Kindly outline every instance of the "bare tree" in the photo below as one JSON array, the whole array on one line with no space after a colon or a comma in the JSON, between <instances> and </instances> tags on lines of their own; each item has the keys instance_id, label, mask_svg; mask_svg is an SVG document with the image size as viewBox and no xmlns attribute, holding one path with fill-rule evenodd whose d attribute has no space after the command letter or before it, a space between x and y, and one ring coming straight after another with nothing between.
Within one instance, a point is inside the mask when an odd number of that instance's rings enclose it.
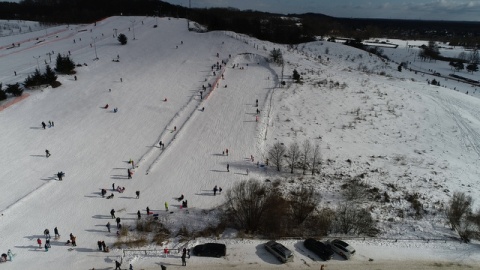
<instances>
[{"instance_id":1,"label":"bare tree","mask_svg":"<svg viewBox=\"0 0 480 270\"><path fill-rule=\"evenodd\" d=\"M226 203L227 211L232 219L240 228L244 229L248 232L254 232L259 228L263 220L263 215L268 208L268 204L273 190L255 180L251 179L252 180L240 182L231 189L226 192Z\"/></svg>"},{"instance_id":2,"label":"bare tree","mask_svg":"<svg viewBox=\"0 0 480 270\"><path fill-rule=\"evenodd\" d=\"M362 234L366 234L372 236L376 235L380 231L375 227L375 222L370 213L366 209L362 209L355 205L348 203L343 203L337 208L335 221L334 224L334 230L341 233L345 234L349 234L351 233L359 235Z\"/></svg>"},{"instance_id":3,"label":"bare tree","mask_svg":"<svg viewBox=\"0 0 480 270\"><path fill-rule=\"evenodd\" d=\"M315 144L315 146L312 152L312 156L311 157L312 161L311 163L312 175L315 175L315 173L317 169L317 165L319 165L319 173L321 173L321 153L320 146L319 144Z\"/></svg>"},{"instance_id":4,"label":"bare tree","mask_svg":"<svg viewBox=\"0 0 480 270\"><path fill-rule=\"evenodd\" d=\"M460 227L460 220L467 215L472 212L471 206L473 203L472 197L465 195L465 193L455 192L446 209L446 215L449 223L452 229L455 230Z\"/></svg>"},{"instance_id":5,"label":"bare tree","mask_svg":"<svg viewBox=\"0 0 480 270\"><path fill-rule=\"evenodd\" d=\"M288 150L288 153L287 162L290 168L292 174L293 172L294 174L294 170L296 163L297 163L301 153L300 148L297 142L293 142L290 146Z\"/></svg>"},{"instance_id":6,"label":"bare tree","mask_svg":"<svg viewBox=\"0 0 480 270\"><path fill-rule=\"evenodd\" d=\"M289 200L293 218L295 222L299 225L303 223L308 216L314 211L316 207L320 202L320 197L315 193L313 188L308 188L303 186L298 189L291 192L290 200Z\"/></svg>"},{"instance_id":7,"label":"bare tree","mask_svg":"<svg viewBox=\"0 0 480 270\"><path fill-rule=\"evenodd\" d=\"M302 154L301 158L302 160L302 164L303 176L304 174L305 176L308 165L308 162L310 159L311 146L310 141L306 139L302 145Z\"/></svg>"},{"instance_id":8,"label":"bare tree","mask_svg":"<svg viewBox=\"0 0 480 270\"><path fill-rule=\"evenodd\" d=\"M279 142L278 142L274 144L270 150L269 149L268 155L273 164L276 166L277 170L277 171L281 171L282 165L283 167L283 162L284 156L286 152L286 147L282 144Z\"/></svg>"}]
</instances>

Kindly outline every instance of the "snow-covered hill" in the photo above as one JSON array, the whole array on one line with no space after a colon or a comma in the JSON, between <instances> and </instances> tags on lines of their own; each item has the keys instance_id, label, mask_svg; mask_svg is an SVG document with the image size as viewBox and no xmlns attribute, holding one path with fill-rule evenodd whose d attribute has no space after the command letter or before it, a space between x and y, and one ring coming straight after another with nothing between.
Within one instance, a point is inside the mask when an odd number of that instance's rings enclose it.
<instances>
[{"instance_id":1,"label":"snow-covered hill","mask_svg":"<svg viewBox=\"0 0 480 270\"><path fill-rule=\"evenodd\" d=\"M116 228L109 234L105 226L108 221L115 226L109 210L115 209L124 226L134 225L139 209L143 215L147 206L174 231L183 227L200 228L218 221L214 209L224 201L222 195L213 196L212 188L216 185L226 190L239 181L250 179L279 179L284 190L300 185L311 185L322 195L322 205L333 207L343 199L339 187L361 173L365 184L390 197L390 202L364 201L359 202L372 211L385 238L447 239L454 235L445 224L441 208L456 190L478 198L477 166L480 153L479 99L464 94L471 86L449 81L449 88L427 85L427 76L405 70L399 74L396 63L384 62L375 56L340 44L325 42L302 44L295 49L254 39L231 32L189 33L186 20L160 18L155 29L156 19L147 17L112 17L90 25L60 26L43 31L2 37L0 47L0 83L7 84L21 82L38 67L43 70L58 53L67 54L79 65L76 76L59 76L62 87L27 91L28 97L0 111L0 185L0 253L12 249L17 255L8 269L63 269L110 268L123 252L116 249L104 254L97 251L96 242L103 239L109 246L116 241ZM477 244L402 242L353 240L358 254L351 263L364 264L369 258L395 260L408 256L419 261L451 261L475 265L480 261ZM236 239L236 233L229 230L219 239L197 239L188 245L209 241L225 242L229 246L226 260L192 259L188 262L209 268L211 264L302 268L308 265L318 266L298 240L284 240L285 244L294 250L297 260L288 266L280 266L264 252L260 241ZM322 176L279 173L264 164L269 147L279 141L287 144L306 140L320 144L324 162ZM124 258L140 269L158 268L159 261L174 267L181 264L176 254L168 259L138 255L129 255ZM52 233L55 226L60 230L60 240L52 240L52 249L46 252L35 243L47 227ZM284 73L285 87L280 87L282 68L268 62L267 58L272 48L280 48L286 61ZM405 197L417 192L425 212L419 220ZM70 233L77 236L77 247L70 251L64 244ZM292 84L290 76L295 68L302 74L304 84ZM189 201L188 213L175 198L181 194ZM135 162L133 180L126 177L130 158ZM119 45L116 34L125 33L129 39L126 46ZM100 196L102 187L115 195L110 201ZM124 193L111 191L112 183L126 188ZM343 261L335 257L332 269L341 269ZM182 245L174 239L165 246L176 249ZM54 121L54 127L41 128L41 121ZM67 173L62 182L55 177L58 171ZM257 122L255 103L257 99L261 111ZM166 144L164 149L159 147L159 140ZM46 148L53 155L45 158ZM165 211L164 203L169 203L169 212ZM390 250L399 256L386 255ZM136 199L135 191L140 191L140 198ZM229 148L229 156L221 153ZM162 248L149 246L144 249Z\"/></svg>"}]
</instances>

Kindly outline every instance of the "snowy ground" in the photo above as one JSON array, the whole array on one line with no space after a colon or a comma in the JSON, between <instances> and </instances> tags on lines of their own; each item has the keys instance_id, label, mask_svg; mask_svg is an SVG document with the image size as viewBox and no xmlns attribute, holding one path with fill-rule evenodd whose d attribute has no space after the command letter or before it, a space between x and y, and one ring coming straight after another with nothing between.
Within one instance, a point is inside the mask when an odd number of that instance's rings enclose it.
<instances>
[{"instance_id":1,"label":"snowy ground","mask_svg":"<svg viewBox=\"0 0 480 270\"><path fill-rule=\"evenodd\" d=\"M399 73L395 63L385 63L375 56L340 44L321 42L302 44L295 50L228 32L195 33L187 31L186 20L161 18L154 29L155 18L131 17L110 17L93 25L60 26L43 31L2 37L0 47L0 82L5 84L21 82L39 66L42 70L50 60L48 53L71 53L72 60L83 65L77 68L77 80L72 76L59 76L62 87L28 91L30 96L0 112L1 171L0 178L0 252L11 249L17 254L8 269L64 269L66 264L71 269L112 269L114 259L120 259L123 251L114 249L108 254L96 251L97 240L104 240L109 245L116 241L115 229L108 233L104 225L109 221L116 226L109 213L113 207L125 226L134 224L138 209L144 214L147 206L174 231L182 227L199 228L216 222L215 211L208 211L222 203L222 196L213 196L212 188L217 185L226 190L238 181L249 179L280 179L285 190L302 184L312 186L323 196L322 204L333 206L342 199L339 186L352 177L366 172L365 183L391 195L391 204L365 200L360 203L371 208L382 232L381 237L391 240L350 240L358 253L352 261L346 262L337 257L328 264L328 269L371 269L394 269L404 260L411 260L410 269L475 268L480 260L479 243L463 244L450 240L454 235L445 224L441 208L455 191L462 191L477 199L480 191L477 179L480 148L478 98L463 94L472 86L448 80L444 87L426 85L427 76L406 71ZM235 233L226 232L218 239L195 239L188 245L210 241L227 243L226 259L192 258L188 263L200 269L253 267L258 268L319 268L320 262L304 249L299 239L280 241L295 251L295 262L282 266L263 250L260 240L237 239ZM287 144L307 139L320 143L324 161L323 176L315 177L276 173L273 168L257 167L256 162L263 166L268 148L278 140ZM157 269L160 263L181 268L179 256L164 257L127 254L124 260L132 263L136 269ZM266 57L272 48L281 48L287 63L285 70L287 87L278 88L282 69L267 62ZM53 243L50 252L37 248L36 241L47 227L51 233L56 225L62 237ZM417 191L428 214L417 220L405 196ZM110 201L99 196L102 188L111 189L112 183L126 188L125 193L113 192L116 197ZM289 78L294 68L303 74L304 85L292 84ZM78 246L71 251L64 244L70 233L76 234ZM188 214L174 198L184 194L190 207ZM129 38L127 45L121 46L115 38L115 29ZM135 160L134 179L126 179L129 159ZM42 130L40 122L55 121L55 126ZM183 245L174 239L165 246L177 249ZM55 175L59 170L67 173L63 181L58 181ZM261 110L258 123L255 118L255 99ZM214 85L200 98L202 85ZM212 64L227 62L220 70L212 69ZM45 158L45 149L49 149L53 156ZM164 151L157 145L160 140L165 143ZM164 210L164 202L169 202L169 213ZM135 190L141 191L140 199L135 199ZM344 174L344 178L333 178L333 174ZM423 239L444 239L426 243ZM143 249L164 249L149 245ZM227 147L230 155L221 155ZM13 43L21 45L6 50ZM248 160L253 154L255 162Z\"/></svg>"}]
</instances>

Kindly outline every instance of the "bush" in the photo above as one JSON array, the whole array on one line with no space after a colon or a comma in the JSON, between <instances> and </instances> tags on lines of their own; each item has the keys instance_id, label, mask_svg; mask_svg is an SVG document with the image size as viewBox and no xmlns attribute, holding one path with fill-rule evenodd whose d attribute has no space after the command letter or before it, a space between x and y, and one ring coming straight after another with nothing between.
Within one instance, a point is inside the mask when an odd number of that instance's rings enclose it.
<instances>
[{"instance_id":1,"label":"bush","mask_svg":"<svg viewBox=\"0 0 480 270\"><path fill-rule=\"evenodd\" d=\"M289 202L292 215L293 221L298 225L302 224L307 218L316 208L320 201L320 197L314 192L313 188L308 188L303 186L291 192Z\"/></svg>"},{"instance_id":2,"label":"bush","mask_svg":"<svg viewBox=\"0 0 480 270\"><path fill-rule=\"evenodd\" d=\"M311 215L309 215L304 222L303 227L304 234L308 236L324 236L328 235L328 232L331 231L333 223L335 219L335 213L332 209L328 208L324 208L318 211L314 211Z\"/></svg>"},{"instance_id":3,"label":"bush","mask_svg":"<svg viewBox=\"0 0 480 270\"><path fill-rule=\"evenodd\" d=\"M335 216L334 227L333 225L335 231L345 234L358 234L356 235L364 234L370 236L374 236L380 232L375 226L375 222L372 217L370 211L369 213L366 209L362 209L355 205L350 203L344 203L339 206L336 211Z\"/></svg>"},{"instance_id":4,"label":"bush","mask_svg":"<svg viewBox=\"0 0 480 270\"><path fill-rule=\"evenodd\" d=\"M57 55L55 71L59 72L57 73L68 74L74 74L75 64L69 57L68 55L63 56L59 54Z\"/></svg>"},{"instance_id":5,"label":"bush","mask_svg":"<svg viewBox=\"0 0 480 270\"><path fill-rule=\"evenodd\" d=\"M117 38L121 45L126 45L128 40L128 39L125 34L119 34L118 37L119 38Z\"/></svg>"},{"instance_id":6,"label":"bush","mask_svg":"<svg viewBox=\"0 0 480 270\"><path fill-rule=\"evenodd\" d=\"M473 201L472 197L465 195L465 193L455 192L446 209L446 216L450 225L452 230L456 230L460 227L462 219L471 213L472 209L471 208Z\"/></svg>"},{"instance_id":7,"label":"bush","mask_svg":"<svg viewBox=\"0 0 480 270\"><path fill-rule=\"evenodd\" d=\"M3 100L7 99L7 95L6 94L2 89L2 85L0 82L0 101Z\"/></svg>"},{"instance_id":8,"label":"bush","mask_svg":"<svg viewBox=\"0 0 480 270\"><path fill-rule=\"evenodd\" d=\"M19 83L14 83L16 84L8 84L6 89L5 92L8 93L12 94L14 96L21 96L23 92L23 90L20 86Z\"/></svg>"},{"instance_id":9,"label":"bush","mask_svg":"<svg viewBox=\"0 0 480 270\"><path fill-rule=\"evenodd\" d=\"M230 220L240 229L244 229L248 233L257 231L264 220L264 215L268 207L268 203L271 198L272 193L272 189L263 184L262 184L255 180L251 179L251 180L237 183L234 187L226 192L225 203Z\"/></svg>"}]
</instances>

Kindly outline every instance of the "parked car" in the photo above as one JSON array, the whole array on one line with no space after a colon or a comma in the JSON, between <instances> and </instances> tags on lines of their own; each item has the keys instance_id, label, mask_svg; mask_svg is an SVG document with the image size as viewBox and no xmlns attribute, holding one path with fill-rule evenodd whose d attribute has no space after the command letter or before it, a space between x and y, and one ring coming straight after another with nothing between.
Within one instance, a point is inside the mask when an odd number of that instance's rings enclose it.
<instances>
[{"instance_id":1,"label":"parked car","mask_svg":"<svg viewBox=\"0 0 480 270\"><path fill-rule=\"evenodd\" d=\"M205 243L207 244L202 244L198 245L193 248L193 254L197 256L216 257L218 258L226 255L226 246L225 244L213 243Z\"/></svg>"},{"instance_id":2,"label":"parked car","mask_svg":"<svg viewBox=\"0 0 480 270\"><path fill-rule=\"evenodd\" d=\"M330 260L333 256L334 253L330 247L323 243L312 238L309 238L304 241L304 246L311 251L317 255L323 260L325 261Z\"/></svg>"},{"instance_id":3,"label":"parked car","mask_svg":"<svg viewBox=\"0 0 480 270\"><path fill-rule=\"evenodd\" d=\"M327 242L330 248L335 252L341 256L348 260L349 259L355 254L355 249L351 246L345 242L338 239L333 239L335 240L328 240Z\"/></svg>"},{"instance_id":4,"label":"parked car","mask_svg":"<svg viewBox=\"0 0 480 270\"><path fill-rule=\"evenodd\" d=\"M265 249L275 256L278 259L283 263L289 262L293 261L293 253L287 248L281 244L276 242L272 240L272 241L267 242L265 245Z\"/></svg>"}]
</instances>

